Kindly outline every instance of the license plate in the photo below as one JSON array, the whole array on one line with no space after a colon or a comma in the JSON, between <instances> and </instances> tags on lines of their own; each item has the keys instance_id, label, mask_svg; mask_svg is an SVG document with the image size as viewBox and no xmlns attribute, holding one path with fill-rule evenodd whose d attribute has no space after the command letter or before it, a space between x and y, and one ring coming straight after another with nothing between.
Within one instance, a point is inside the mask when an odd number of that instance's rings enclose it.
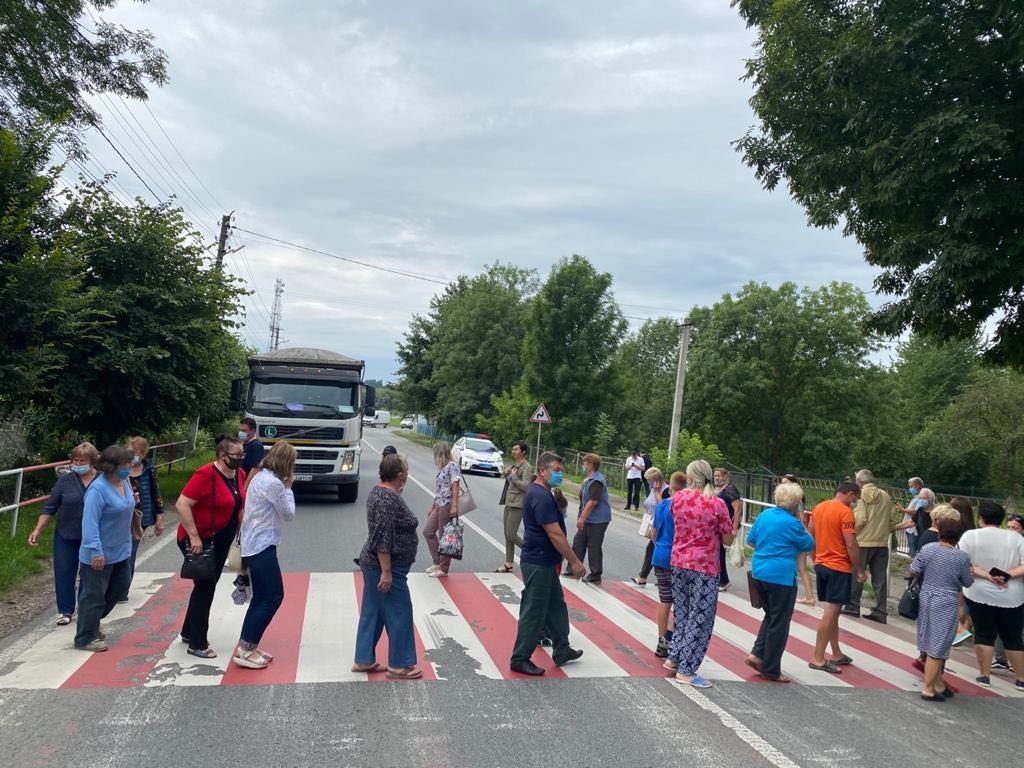
<instances>
[{"instance_id":1,"label":"license plate","mask_svg":"<svg viewBox=\"0 0 1024 768\"><path fill-rule=\"evenodd\" d=\"M494 465L485 463L480 463L479 466L484 469L492 469Z\"/></svg>"},{"instance_id":2,"label":"license plate","mask_svg":"<svg viewBox=\"0 0 1024 768\"><path fill-rule=\"evenodd\" d=\"M314 477L310 474L297 474L294 476L294 480L300 482L311 482Z\"/></svg>"}]
</instances>

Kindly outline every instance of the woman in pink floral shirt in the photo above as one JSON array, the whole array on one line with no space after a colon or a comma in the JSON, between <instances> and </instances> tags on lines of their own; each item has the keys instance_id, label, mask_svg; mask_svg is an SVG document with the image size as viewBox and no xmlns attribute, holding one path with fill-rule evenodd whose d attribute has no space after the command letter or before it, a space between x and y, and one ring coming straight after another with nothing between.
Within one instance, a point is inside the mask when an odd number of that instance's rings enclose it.
<instances>
[{"instance_id":1,"label":"woman in pink floral shirt","mask_svg":"<svg viewBox=\"0 0 1024 768\"><path fill-rule=\"evenodd\" d=\"M734 537L731 517L724 502L718 497L714 484L712 467L706 460L690 462L686 470L688 487L676 493L671 500L675 532L671 555L673 601L675 625L668 659L663 666L676 672L676 680L700 688L710 688L711 684L698 674L712 634L717 607L720 566L719 547L732 543Z\"/></svg>"}]
</instances>

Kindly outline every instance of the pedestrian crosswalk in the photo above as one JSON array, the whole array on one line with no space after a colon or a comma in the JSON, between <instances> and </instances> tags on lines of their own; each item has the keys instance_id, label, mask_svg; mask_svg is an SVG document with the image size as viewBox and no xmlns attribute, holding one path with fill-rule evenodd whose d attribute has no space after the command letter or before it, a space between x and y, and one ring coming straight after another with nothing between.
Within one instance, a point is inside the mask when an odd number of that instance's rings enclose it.
<instances>
[{"instance_id":1,"label":"pedestrian crosswalk","mask_svg":"<svg viewBox=\"0 0 1024 768\"><path fill-rule=\"evenodd\" d=\"M362 587L361 573L285 573L285 600L261 645L276 656L265 670L240 669L230 663L230 653L238 637L245 610L230 600L232 574L224 574L211 613L209 643L220 655L211 661L188 656L178 634L192 584L169 573L136 573L129 603L118 605L103 623L111 650L93 655L72 648L73 627L55 627L0 668L0 688L42 689L56 688L193 686L385 681L385 674L351 672ZM432 579L423 574L410 574L417 650L425 680L516 679L525 677L509 670L508 663L516 631L521 583L517 575L454 573L445 579ZM571 643L585 652L578 662L559 668L550 660L550 649L539 649L533 659L547 670L545 678L661 677L667 674L655 654L657 591L610 580L599 586L563 579L572 628ZM819 610L797 606L782 669L797 685L918 691L921 677L909 666L916 654L914 636L906 629L843 618L841 642L856 662L838 677L808 669ZM710 648L701 672L708 680L760 681L744 663L763 615L738 595L722 592ZM993 677L991 689L974 684L975 669L964 656L949 663L950 679L964 694L1020 697L1010 679ZM387 662L386 635L378 648L378 661Z\"/></svg>"}]
</instances>

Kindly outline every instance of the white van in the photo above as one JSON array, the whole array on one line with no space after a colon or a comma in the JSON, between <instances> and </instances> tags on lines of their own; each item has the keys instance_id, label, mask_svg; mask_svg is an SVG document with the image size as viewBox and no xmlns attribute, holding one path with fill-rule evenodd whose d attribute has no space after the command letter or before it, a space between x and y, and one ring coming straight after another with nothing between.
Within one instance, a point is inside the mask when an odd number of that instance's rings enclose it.
<instances>
[{"instance_id":1,"label":"white van","mask_svg":"<svg viewBox=\"0 0 1024 768\"><path fill-rule=\"evenodd\" d=\"M385 428L390 425L391 419L391 415L389 411L381 410L377 410L373 416L364 416L362 422L364 427L376 427Z\"/></svg>"}]
</instances>

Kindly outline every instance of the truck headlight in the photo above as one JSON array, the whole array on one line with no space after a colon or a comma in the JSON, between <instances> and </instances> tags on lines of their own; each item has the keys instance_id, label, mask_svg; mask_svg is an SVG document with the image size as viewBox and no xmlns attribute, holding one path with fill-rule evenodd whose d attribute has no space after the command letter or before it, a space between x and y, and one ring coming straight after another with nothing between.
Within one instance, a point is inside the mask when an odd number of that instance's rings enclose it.
<instances>
[{"instance_id":1,"label":"truck headlight","mask_svg":"<svg viewBox=\"0 0 1024 768\"><path fill-rule=\"evenodd\" d=\"M350 450L345 452L342 462L341 471L345 472L350 471L353 469L355 457L355 451Z\"/></svg>"}]
</instances>

